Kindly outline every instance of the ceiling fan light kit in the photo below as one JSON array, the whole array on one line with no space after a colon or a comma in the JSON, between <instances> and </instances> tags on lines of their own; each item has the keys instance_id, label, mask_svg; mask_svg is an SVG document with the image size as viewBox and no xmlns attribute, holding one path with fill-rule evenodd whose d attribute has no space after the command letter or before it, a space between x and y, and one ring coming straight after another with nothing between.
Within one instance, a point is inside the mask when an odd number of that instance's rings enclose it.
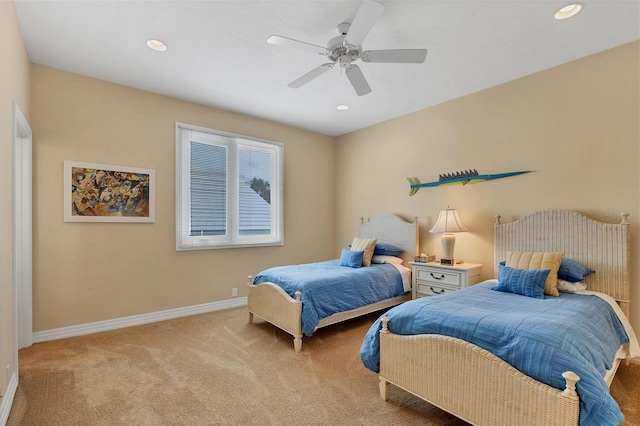
<instances>
[{"instance_id":1,"label":"ceiling fan light kit","mask_svg":"<svg viewBox=\"0 0 640 426\"><path fill-rule=\"evenodd\" d=\"M406 49L374 50L362 51L362 43L385 8L379 3L368 0L362 3L352 22L338 24L336 30L339 35L331 39L325 47L273 34L266 42L288 48L294 48L328 57L332 61L321 65L288 84L292 88L299 88L332 69L337 63L343 71L359 97L372 91L361 69L353 62L359 60L372 63L424 63L427 53L427 49Z\"/></svg>"}]
</instances>

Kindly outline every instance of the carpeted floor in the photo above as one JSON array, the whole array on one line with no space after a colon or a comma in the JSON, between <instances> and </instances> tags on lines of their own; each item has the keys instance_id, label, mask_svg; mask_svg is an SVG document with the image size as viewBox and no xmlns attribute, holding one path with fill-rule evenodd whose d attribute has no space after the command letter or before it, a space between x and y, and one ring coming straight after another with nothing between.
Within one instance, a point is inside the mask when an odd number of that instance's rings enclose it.
<instances>
[{"instance_id":1,"label":"carpeted floor","mask_svg":"<svg viewBox=\"0 0 640 426\"><path fill-rule=\"evenodd\" d=\"M363 367L359 359L360 342L376 316L372 315L319 330L310 338L304 338L302 353L293 352L291 336L258 319L249 326L245 308L239 308L124 329L38 344L20 351L20 381L8 425L258 425L462 425L466 423L392 386L389 401L383 403L378 394L377 376ZM640 365L621 366L611 389L627 418L625 425L639 425Z\"/></svg>"}]
</instances>

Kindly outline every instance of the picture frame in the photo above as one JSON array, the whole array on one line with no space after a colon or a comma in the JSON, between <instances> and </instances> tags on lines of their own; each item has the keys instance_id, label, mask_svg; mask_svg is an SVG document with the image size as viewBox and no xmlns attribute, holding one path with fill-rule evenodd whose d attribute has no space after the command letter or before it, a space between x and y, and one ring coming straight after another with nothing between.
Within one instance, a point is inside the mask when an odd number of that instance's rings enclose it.
<instances>
[{"instance_id":1,"label":"picture frame","mask_svg":"<svg viewBox=\"0 0 640 426\"><path fill-rule=\"evenodd\" d=\"M64 160L64 222L124 222L155 223L155 170L142 168Z\"/></svg>"}]
</instances>

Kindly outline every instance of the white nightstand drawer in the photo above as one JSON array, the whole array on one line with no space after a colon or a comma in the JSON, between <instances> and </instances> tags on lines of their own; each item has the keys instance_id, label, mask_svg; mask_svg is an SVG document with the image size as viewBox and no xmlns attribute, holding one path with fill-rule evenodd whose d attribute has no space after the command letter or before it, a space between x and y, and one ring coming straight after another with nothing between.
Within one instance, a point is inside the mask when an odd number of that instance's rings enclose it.
<instances>
[{"instance_id":1,"label":"white nightstand drawer","mask_svg":"<svg viewBox=\"0 0 640 426\"><path fill-rule=\"evenodd\" d=\"M416 279L419 281L428 281L431 283L438 283L438 285L443 284L456 287L460 287L460 280L461 274L457 272L449 273L451 272L443 272L439 270L417 268L417 275Z\"/></svg>"},{"instance_id":2,"label":"white nightstand drawer","mask_svg":"<svg viewBox=\"0 0 640 426\"><path fill-rule=\"evenodd\" d=\"M444 287L433 284L423 284L419 283L417 290L419 297L424 296L433 296L446 293L446 292L450 292L455 291L460 289L457 287Z\"/></svg>"},{"instance_id":3,"label":"white nightstand drawer","mask_svg":"<svg viewBox=\"0 0 640 426\"><path fill-rule=\"evenodd\" d=\"M452 265L443 265L439 263L431 262L432 263L410 262L412 269L412 298L442 294L458 290L480 282L481 278L481 270L483 265L468 263Z\"/></svg>"}]
</instances>

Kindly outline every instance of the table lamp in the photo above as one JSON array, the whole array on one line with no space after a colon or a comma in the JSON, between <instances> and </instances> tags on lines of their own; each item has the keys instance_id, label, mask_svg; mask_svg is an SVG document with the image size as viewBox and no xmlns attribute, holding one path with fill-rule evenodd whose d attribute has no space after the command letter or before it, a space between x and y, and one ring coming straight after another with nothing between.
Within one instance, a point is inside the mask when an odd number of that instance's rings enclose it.
<instances>
[{"instance_id":1,"label":"table lamp","mask_svg":"<svg viewBox=\"0 0 640 426\"><path fill-rule=\"evenodd\" d=\"M443 253L442 252L441 264L450 265L454 265L454 259L453 255L455 243L455 237L453 233L460 232L464 232L469 231L460 220L457 210L448 208L445 210L441 210L435 224L429 232L432 233L442 233L441 241Z\"/></svg>"}]
</instances>

